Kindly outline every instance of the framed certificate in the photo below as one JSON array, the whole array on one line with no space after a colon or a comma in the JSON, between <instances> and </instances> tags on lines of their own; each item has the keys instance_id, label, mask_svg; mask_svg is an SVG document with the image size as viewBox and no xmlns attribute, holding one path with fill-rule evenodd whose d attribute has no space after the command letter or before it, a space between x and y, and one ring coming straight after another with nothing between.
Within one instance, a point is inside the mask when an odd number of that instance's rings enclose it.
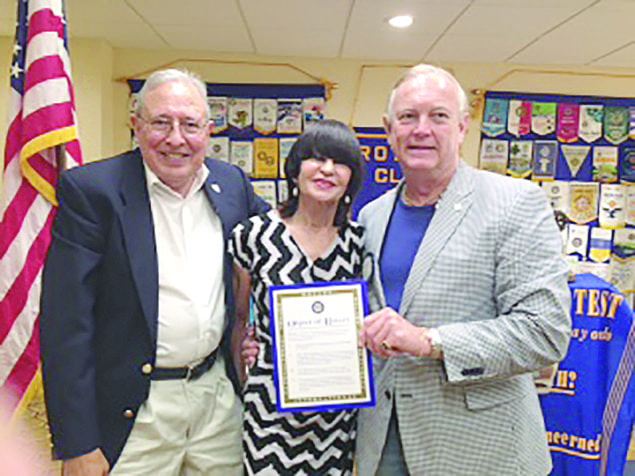
<instances>
[{"instance_id":1,"label":"framed certificate","mask_svg":"<svg viewBox=\"0 0 635 476\"><path fill-rule=\"evenodd\" d=\"M371 358L368 349L358 347L359 333L368 310L367 285L361 281L316 283L307 285L275 286L270 287L271 331L273 340L274 379L277 396L277 409L281 412L368 407L375 405Z\"/></svg>"}]
</instances>

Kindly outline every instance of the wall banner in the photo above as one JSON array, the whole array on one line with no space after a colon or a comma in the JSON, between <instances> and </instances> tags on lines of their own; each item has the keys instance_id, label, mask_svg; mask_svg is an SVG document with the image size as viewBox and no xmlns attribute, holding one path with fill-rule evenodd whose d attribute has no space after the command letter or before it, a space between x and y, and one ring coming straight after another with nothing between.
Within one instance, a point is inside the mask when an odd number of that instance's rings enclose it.
<instances>
[{"instance_id":1,"label":"wall banner","mask_svg":"<svg viewBox=\"0 0 635 476\"><path fill-rule=\"evenodd\" d=\"M362 186L353 204L353 217L356 218L359 211L365 204L378 197L395 186L402 177L399 165L392 153L389 146L385 130L380 127L355 127L355 132L360 143L366 166L365 174Z\"/></svg>"}]
</instances>

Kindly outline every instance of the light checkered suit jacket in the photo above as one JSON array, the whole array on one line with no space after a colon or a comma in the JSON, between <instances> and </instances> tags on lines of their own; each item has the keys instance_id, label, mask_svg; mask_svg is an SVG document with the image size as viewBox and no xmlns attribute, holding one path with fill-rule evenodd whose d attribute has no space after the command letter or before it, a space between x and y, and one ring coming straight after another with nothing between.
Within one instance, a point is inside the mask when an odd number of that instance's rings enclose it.
<instances>
[{"instance_id":1,"label":"light checkered suit jacket","mask_svg":"<svg viewBox=\"0 0 635 476\"><path fill-rule=\"evenodd\" d=\"M565 358L571 332L570 295L567 283L567 266L561 256L562 244L553 213L542 190L534 184L475 169L462 162L443 196L417 253L404 289L400 313L417 326L438 327L443 343L444 361L410 357L374 359L377 408L361 411L357 444L358 475L365 476L375 473L382 451L392 407L395 402L406 461L411 475L546 475L551 467L543 419L531 372ZM366 246L375 256L375 270L371 295L371 311L385 306L377 263L386 229L399 192L398 187L364 207L358 220L366 226Z\"/></svg>"}]
</instances>

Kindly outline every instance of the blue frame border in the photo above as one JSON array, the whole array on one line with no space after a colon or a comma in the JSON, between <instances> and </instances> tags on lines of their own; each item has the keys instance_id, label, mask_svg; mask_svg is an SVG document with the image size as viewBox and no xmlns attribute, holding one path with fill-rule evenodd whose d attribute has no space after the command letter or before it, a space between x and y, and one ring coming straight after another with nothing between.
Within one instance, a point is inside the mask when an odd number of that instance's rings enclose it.
<instances>
[{"instance_id":1,"label":"blue frame border","mask_svg":"<svg viewBox=\"0 0 635 476\"><path fill-rule=\"evenodd\" d=\"M313 412L375 407L376 401L372 356L370 350L366 350L368 374L370 385L370 401L361 403L349 404L317 405L299 408L285 408L281 407L280 383L276 334L274 331L275 322L273 293L277 290L287 290L312 287L340 286L361 285L362 299L365 315L369 315L368 290L368 283L363 280L351 280L349 281L319 282L315 283L286 285L274 285L269 288L270 320L270 327L269 331L272 338L272 347L274 378L274 382L276 394L276 408L278 412L283 413Z\"/></svg>"}]
</instances>

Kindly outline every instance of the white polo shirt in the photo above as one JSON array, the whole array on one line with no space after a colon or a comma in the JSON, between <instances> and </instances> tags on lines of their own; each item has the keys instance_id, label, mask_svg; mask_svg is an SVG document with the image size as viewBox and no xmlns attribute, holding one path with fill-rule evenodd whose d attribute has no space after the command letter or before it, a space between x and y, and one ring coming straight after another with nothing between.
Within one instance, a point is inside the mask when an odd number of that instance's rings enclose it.
<instances>
[{"instance_id":1,"label":"white polo shirt","mask_svg":"<svg viewBox=\"0 0 635 476\"><path fill-rule=\"evenodd\" d=\"M210 172L204 164L196 174L194 182L185 198L163 183L144 162L147 186L150 198L158 260L159 286L158 313L158 330L156 367L182 367L199 363L219 345L224 327L225 306L223 271L224 242L221 222L202 189Z\"/></svg>"}]
</instances>

